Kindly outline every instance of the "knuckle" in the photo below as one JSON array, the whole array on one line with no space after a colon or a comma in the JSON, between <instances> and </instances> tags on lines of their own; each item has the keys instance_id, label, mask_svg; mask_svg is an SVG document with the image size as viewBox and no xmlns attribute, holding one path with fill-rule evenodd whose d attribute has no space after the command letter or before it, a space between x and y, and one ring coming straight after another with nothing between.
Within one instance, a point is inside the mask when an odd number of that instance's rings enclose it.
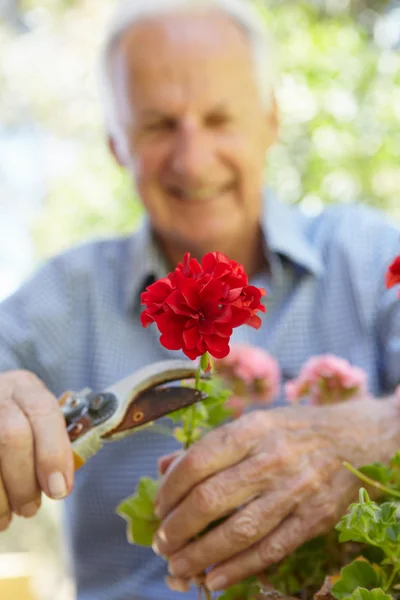
<instances>
[{"instance_id":1,"label":"knuckle","mask_svg":"<svg viewBox=\"0 0 400 600\"><path fill-rule=\"evenodd\" d=\"M24 399L24 403L29 413L31 419L41 419L51 417L60 411L60 410L56 403L49 402L48 399L41 396L40 392L37 391Z\"/></svg>"},{"instance_id":2,"label":"knuckle","mask_svg":"<svg viewBox=\"0 0 400 600\"><path fill-rule=\"evenodd\" d=\"M267 539L261 543L258 550L259 554L262 564L267 566L271 564L275 564L281 561L284 557L286 553L286 547L283 541L279 541L277 540L272 542Z\"/></svg>"},{"instance_id":3,"label":"knuckle","mask_svg":"<svg viewBox=\"0 0 400 600\"><path fill-rule=\"evenodd\" d=\"M32 372L28 370L16 370L8 373L9 380L13 383L14 388L19 387L23 389L32 387L43 386L43 384L39 378Z\"/></svg>"},{"instance_id":4,"label":"knuckle","mask_svg":"<svg viewBox=\"0 0 400 600\"><path fill-rule=\"evenodd\" d=\"M26 420L22 416L20 417L18 413L12 415L12 417L7 418L7 414L2 417L0 425L0 448L7 448L11 447L16 448L21 448L31 444L32 435L30 427Z\"/></svg>"},{"instance_id":5,"label":"knuckle","mask_svg":"<svg viewBox=\"0 0 400 600\"><path fill-rule=\"evenodd\" d=\"M62 448L58 448L50 451L43 452L37 456L37 465L39 470L49 471L53 470L55 465L64 465L66 456Z\"/></svg>"},{"instance_id":6,"label":"knuckle","mask_svg":"<svg viewBox=\"0 0 400 600\"><path fill-rule=\"evenodd\" d=\"M217 489L208 484L202 484L197 487L193 492L192 499L192 504L195 511L199 514L203 516L207 516L214 513L218 512L221 504L220 497L218 493Z\"/></svg>"},{"instance_id":7,"label":"knuckle","mask_svg":"<svg viewBox=\"0 0 400 600\"><path fill-rule=\"evenodd\" d=\"M260 433L265 433L267 430L266 415L266 411L259 410L255 410L243 416L234 423L233 426L239 427L247 433L253 434L257 436Z\"/></svg>"},{"instance_id":8,"label":"knuckle","mask_svg":"<svg viewBox=\"0 0 400 600\"><path fill-rule=\"evenodd\" d=\"M242 513L236 518L231 527L230 538L234 545L246 546L256 541L260 533L260 524L255 517L247 513Z\"/></svg>"},{"instance_id":9,"label":"knuckle","mask_svg":"<svg viewBox=\"0 0 400 600\"><path fill-rule=\"evenodd\" d=\"M191 472L200 475L206 470L210 460L208 451L204 448L200 447L200 443L197 447L189 450L185 458L187 469Z\"/></svg>"},{"instance_id":10,"label":"knuckle","mask_svg":"<svg viewBox=\"0 0 400 600\"><path fill-rule=\"evenodd\" d=\"M241 479L250 483L254 482L258 482L265 479L265 477L269 475L269 469L271 462L270 455L266 452L260 452L248 459L243 465L240 469L242 471L241 475Z\"/></svg>"}]
</instances>

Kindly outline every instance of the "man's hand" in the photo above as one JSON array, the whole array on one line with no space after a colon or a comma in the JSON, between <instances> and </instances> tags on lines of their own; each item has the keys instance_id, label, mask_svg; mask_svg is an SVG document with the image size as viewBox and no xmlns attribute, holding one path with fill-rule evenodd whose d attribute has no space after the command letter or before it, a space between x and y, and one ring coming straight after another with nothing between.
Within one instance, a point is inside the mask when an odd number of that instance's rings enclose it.
<instances>
[{"instance_id":1,"label":"man's hand","mask_svg":"<svg viewBox=\"0 0 400 600\"><path fill-rule=\"evenodd\" d=\"M211 432L170 464L168 458L160 463L161 470L167 470L157 498L157 511L163 522L155 537L154 549L170 559L170 574L178 579L175 588L213 566L206 579L207 586L213 591L225 588L278 562L306 541L330 530L345 511L349 503L356 498L360 482L341 465L345 459L359 466L378 460L386 460L395 452L399 441L400 415L392 402L367 399L326 407L298 406L253 413ZM222 522L195 541L196 536L221 517L226 517Z\"/></svg>"},{"instance_id":2,"label":"man's hand","mask_svg":"<svg viewBox=\"0 0 400 600\"><path fill-rule=\"evenodd\" d=\"M42 491L52 498L58 499L66 496L72 490L74 474L72 448L67 435L64 419L56 398L52 395L35 375L26 371L12 371L0 375L0 531L5 530L10 523L13 513L26 517L33 517L40 506Z\"/></svg>"}]
</instances>

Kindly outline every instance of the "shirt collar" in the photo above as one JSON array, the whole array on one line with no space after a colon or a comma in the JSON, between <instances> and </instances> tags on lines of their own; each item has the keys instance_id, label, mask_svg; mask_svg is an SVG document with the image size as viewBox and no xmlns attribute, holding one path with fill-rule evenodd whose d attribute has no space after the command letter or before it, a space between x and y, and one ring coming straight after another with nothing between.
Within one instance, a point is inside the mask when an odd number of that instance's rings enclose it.
<instances>
[{"instance_id":1,"label":"shirt collar","mask_svg":"<svg viewBox=\"0 0 400 600\"><path fill-rule=\"evenodd\" d=\"M271 190L267 190L264 195L263 212L261 224L265 242L265 255L277 255L284 256L293 264L316 276L320 275L323 270L323 266L319 251L311 242L307 234L307 227L309 220L299 207L286 204L279 201ZM167 264L163 255L151 232L150 221L146 215L140 228L131 239L131 246L129 254L130 262L126 266L128 274L126 290L126 307L131 310L138 310L140 306L140 295L149 284L165 276L168 272Z\"/></svg>"},{"instance_id":2,"label":"shirt collar","mask_svg":"<svg viewBox=\"0 0 400 600\"><path fill-rule=\"evenodd\" d=\"M129 258L128 263L126 266L128 274L126 286L126 307L130 310L140 310L140 296L147 286L159 279L166 276L168 270L166 261L152 233L149 219L146 215L143 219L140 227L131 238L131 246L128 254Z\"/></svg>"},{"instance_id":3,"label":"shirt collar","mask_svg":"<svg viewBox=\"0 0 400 600\"><path fill-rule=\"evenodd\" d=\"M300 267L318 277L323 271L323 265L319 250L310 240L308 231L310 224L310 220L302 211L300 207L280 202L271 190L266 190L264 197L264 209L261 223L266 245L266 254L272 253L283 256L296 266Z\"/></svg>"}]
</instances>

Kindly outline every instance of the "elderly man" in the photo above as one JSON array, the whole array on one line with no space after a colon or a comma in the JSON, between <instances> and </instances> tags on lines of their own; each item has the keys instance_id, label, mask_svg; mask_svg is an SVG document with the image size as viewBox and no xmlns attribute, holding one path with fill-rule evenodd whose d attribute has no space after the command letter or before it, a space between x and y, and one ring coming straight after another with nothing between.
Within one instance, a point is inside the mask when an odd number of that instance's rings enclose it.
<instances>
[{"instance_id":1,"label":"elderly man","mask_svg":"<svg viewBox=\"0 0 400 600\"><path fill-rule=\"evenodd\" d=\"M245 1L148 0L142 5L134 0L123 7L106 44L107 123L111 150L119 163L131 173L149 217L141 230L132 237L89 243L53 259L0 307L0 529L6 529L13 513L29 517L37 512L42 492L53 498L65 498L79 600L140 600L173 597L163 583L166 563L152 552L126 544L124 522L114 514L115 505L133 490L140 475L153 473L159 456L174 449L173 443L146 431L104 448L73 478L72 454L56 398L64 389L101 389L137 368L172 355L158 344L154 330L141 328L139 294L151 279L160 277L188 251L197 257L217 249L243 264L254 283L268 289L268 310L260 329L240 328L233 338L266 348L276 356L286 377L295 376L308 356L330 351L366 369L375 397L327 408L280 408L250 414L209 434L167 470L157 505L163 522L153 544L156 551L170 558L170 571L178 583L214 566L206 579L211 590L221 589L283 558L304 541L328 529L353 497L358 483L341 465L344 458L358 465L375 460L387 460L400 443L400 409L391 396L400 380L400 309L395 292L384 290L383 278L386 267L398 250L399 231L376 213L358 206L331 208L315 218L306 218L299 209L286 207L264 188L264 158L277 136L277 113L271 85L271 66L265 32ZM227 513L231 516L202 539L191 541L210 522Z\"/></svg>"}]
</instances>

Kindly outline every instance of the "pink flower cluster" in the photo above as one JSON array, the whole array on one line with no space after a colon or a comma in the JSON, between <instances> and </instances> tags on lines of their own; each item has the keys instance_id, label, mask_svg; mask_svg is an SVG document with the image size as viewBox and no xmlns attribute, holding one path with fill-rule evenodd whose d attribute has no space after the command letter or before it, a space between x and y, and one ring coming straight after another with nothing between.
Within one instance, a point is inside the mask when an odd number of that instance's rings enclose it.
<instances>
[{"instance_id":1,"label":"pink flower cluster","mask_svg":"<svg viewBox=\"0 0 400 600\"><path fill-rule=\"evenodd\" d=\"M285 390L287 401L294 403L303 398L308 398L309 402L314 405L331 404L368 395L367 375L363 370L352 365L347 360L328 354L314 357L307 361L297 378L286 383Z\"/></svg>"},{"instance_id":2,"label":"pink flower cluster","mask_svg":"<svg viewBox=\"0 0 400 600\"><path fill-rule=\"evenodd\" d=\"M227 401L227 407L231 409L235 417L240 416L249 404L269 405L277 398L280 388L281 373L277 362L266 350L247 344L236 344L231 346L230 354L223 359L215 361L215 370L226 382L233 392L233 396Z\"/></svg>"}]
</instances>

